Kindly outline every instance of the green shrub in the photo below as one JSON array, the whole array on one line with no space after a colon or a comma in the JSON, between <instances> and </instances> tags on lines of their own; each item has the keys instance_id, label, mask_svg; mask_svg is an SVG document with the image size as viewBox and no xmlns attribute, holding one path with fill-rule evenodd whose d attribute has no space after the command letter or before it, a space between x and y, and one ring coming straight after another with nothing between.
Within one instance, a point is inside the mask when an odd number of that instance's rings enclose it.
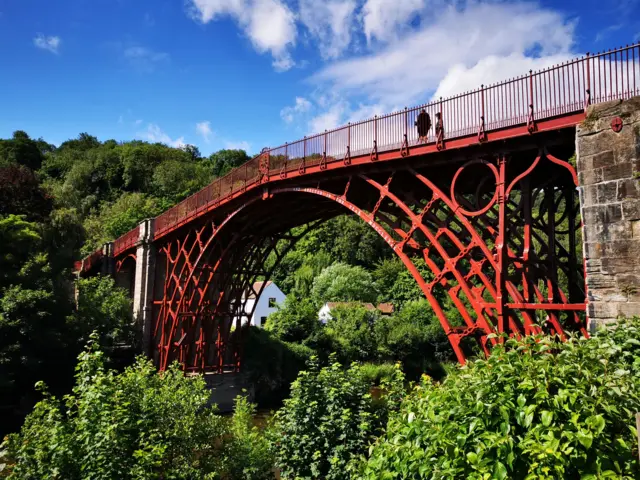
<instances>
[{"instance_id":1,"label":"green shrub","mask_svg":"<svg viewBox=\"0 0 640 480\"><path fill-rule=\"evenodd\" d=\"M80 356L73 393L60 400L46 395L27 418L19 434L10 434L5 446L10 460L14 463L9 479L17 480L38 479L177 479L214 478L224 463L220 445L227 429L223 418L214 414L214 408L208 406L210 394L202 377L187 377L175 366L159 375L150 362L141 358L121 374L104 369L102 352L88 350Z\"/></svg>"},{"instance_id":2,"label":"green shrub","mask_svg":"<svg viewBox=\"0 0 640 480\"><path fill-rule=\"evenodd\" d=\"M639 478L637 443L634 415L640 410L640 321L623 322L616 331L605 331L591 339L574 337L564 344L547 337L528 337L520 341L507 340L504 346L497 346L488 360L473 361L451 373L442 384L434 384L427 379L405 400L400 411L390 419L386 434L374 447L360 478L374 479L413 478L438 479L452 478L481 479L495 478L534 479L559 479Z\"/></svg>"},{"instance_id":3,"label":"green shrub","mask_svg":"<svg viewBox=\"0 0 640 480\"><path fill-rule=\"evenodd\" d=\"M273 439L277 462L283 479L343 479L348 477L353 459L364 454L371 443L382 432L386 419L387 408L396 404L396 396L390 395L394 402L375 402L370 393L371 385L363 375L361 367L355 364L346 371L338 362L322 369L314 359L310 364L310 370L302 372L292 386L291 397L285 401L284 407L276 413L276 425ZM395 378L385 388L393 393L402 389L402 375L397 369Z\"/></svg>"},{"instance_id":4,"label":"green shrub","mask_svg":"<svg viewBox=\"0 0 640 480\"><path fill-rule=\"evenodd\" d=\"M296 379L300 371L305 368L306 363L311 357L313 352L310 348L299 344L284 342L271 333L258 327L249 326L246 331L244 350L244 368L255 391L255 399L262 406L279 406L289 393L290 384Z\"/></svg>"},{"instance_id":5,"label":"green shrub","mask_svg":"<svg viewBox=\"0 0 640 480\"><path fill-rule=\"evenodd\" d=\"M274 478L274 468L275 460L267 436L254 423L254 418L256 414L256 407L244 397L239 396L235 399L234 412L229 424L230 429L228 438L225 442L226 461L222 471L221 477L227 479L266 480Z\"/></svg>"},{"instance_id":6,"label":"green shrub","mask_svg":"<svg viewBox=\"0 0 640 480\"><path fill-rule=\"evenodd\" d=\"M375 363L366 363L360 366L360 372L366 382L372 385L377 386L386 381L390 381L396 376L397 366L391 363L373 364Z\"/></svg>"}]
</instances>

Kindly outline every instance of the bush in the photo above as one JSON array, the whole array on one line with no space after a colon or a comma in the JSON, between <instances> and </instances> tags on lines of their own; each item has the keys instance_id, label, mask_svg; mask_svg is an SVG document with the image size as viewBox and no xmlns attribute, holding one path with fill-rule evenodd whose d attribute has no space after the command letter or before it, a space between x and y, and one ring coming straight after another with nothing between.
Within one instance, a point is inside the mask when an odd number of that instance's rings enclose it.
<instances>
[{"instance_id":1,"label":"bush","mask_svg":"<svg viewBox=\"0 0 640 480\"><path fill-rule=\"evenodd\" d=\"M274 437L274 448L283 479L344 479L352 469L351 464L352 460L365 453L372 441L381 433L386 420L386 413L390 404L384 402L376 403L370 393L371 385L362 373L361 367L354 365L346 371L338 362L322 369L314 359L308 371L303 371L292 386L291 397L285 401L284 407L276 413L276 424ZM402 376L398 369L393 381L388 388L394 392L402 388Z\"/></svg>"},{"instance_id":2,"label":"bush","mask_svg":"<svg viewBox=\"0 0 640 480\"><path fill-rule=\"evenodd\" d=\"M354 301L371 302L375 302L378 296L375 284L370 273L363 268L358 266L353 266L342 263L335 263L325 269L313 280L312 295L319 303L330 302L349 302Z\"/></svg>"},{"instance_id":3,"label":"bush","mask_svg":"<svg viewBox=\"0 0 640 480\"><path fill-rule=\"evenodd\" d=\"M547 479L566 478L596 479L601 478L639 478L637 443L634 414L640 410L640 321L622 323L616 331L605 331L591 339L574 337L562 345L550 337L528 337L520 341L508 339L503 346L496 346L489 360L476 360L450 374L442 384L434 384L427 379L405 400L401 409L390 421L386 434L375 446L366 465L362 470L361 478L457 478L474 479L497 478Z\"/></svg>"},{"instance_id":4,"label":"bush","mask_svg":"<svg viewBox=\"0 0 640 480\"><path fill-rule=\"evenodd\" d=\"M378 386L384 382L388 382L393 380L397 371L397 366L391 363L373 364L375 363L366 363L360 366L360 371L363 377L364 381L374 386Z\"/></svg>"},{"instance_id":5,"label":"bush","mask_svg":"<svg viewBox=\"0 0 640 480\"><path fill-rule=\"evenodd\" d=\"M235 400L234 412L229 425L230 429L228 439L225 443L225 453L226 463L223 469L222 478L229 479L262 480L273 479L275 459L267 437L254 423L254 418L256 414L256 407L244 397L238 396Z\"/></svg>"},{"instance_id":6,"label":"bush","mask_svg":"<svg viewBox=\"0 0 640 480\"><path fill-rule=\"evenodd\" d=\"M5 447L11 470L8 478L13 480L32 479L187 479L238 478L229 476L244 462L242 477L252 479L266 478L260 471L270 462L265 444L248 425L247 417L253 410L244 400L238 401L239 409L231 422L215 414L215 408L209 405L210 394L201 376L188 377L175 365L159 375L149 360L141 358L121 374L104 369L102 352L89 349L80 356L73 393L60 400L47 395L27 418L19 434L9 434Z\"/></svg>"},{"instance_id":7,"label":"bush","mask_svg":"<svg viewBox=\"0 0 640 480\"><path fill-rule=\"evenodd\" d=\"M285 300L282 306L275 312L270 315L267 322L266 329L274 334L283 341L292 342L302 342L319 329L321 325L318 319L318 307L315 303L308 299L299 299L290 295Z\"/></svg>"},{"instance_id":8,"label":"bush","mask_svg":"<svg viewBox=\"0 0 640 480\"><path fill-rule=\"evenodd\" d=\"M262 406L279 406L289 393L290 384L294 381L314 352L309 348L299 344L284 342L269 332L257 327L249 326L245 337L244 354L244 367L249 379L255 390L255 399Z\"/></svg>"},{"instance_id":9,"label":"bush","mask_svg":"<svg viewBox=\"0 0 640 480\"><path fill-rule=\"evenodd\" d=\"M331 317L327 323L325 329L326 335L330 338L333 347L343 362L348 363L355 361L371 361L378 358L378 343L374 327L380 318L379 312L367 310L362 304L354 303L355 304L340 305L334 308L331 313Z\"/></svg>"}]
</instances>

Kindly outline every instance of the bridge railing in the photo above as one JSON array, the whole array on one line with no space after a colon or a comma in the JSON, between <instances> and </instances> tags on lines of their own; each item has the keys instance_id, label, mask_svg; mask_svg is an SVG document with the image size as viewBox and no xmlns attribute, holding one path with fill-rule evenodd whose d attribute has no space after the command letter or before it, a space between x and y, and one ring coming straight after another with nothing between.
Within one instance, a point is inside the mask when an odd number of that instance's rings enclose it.
<instances>
[{"instance_id":1,"label":"bridge railing","mask_svg":"<svg viewBox=\"0 0 640 480\"><path fill-rule=\"evenodd\" d=\"M138 242L140 230L140 226L138 225L133 229L122 236L116 239L113 243L113 255L116 256L134 246Z\"/></svg>"},{"instance_id":2,"label":"bridge railing","mask_svg":"<svg viewBox=\"0 0 640 480\"><path fill-rule=\"evenodd\" d=\"M482 136L484 132L522 125L532 125L537 121L582 111L590 104L640 95L640 44L629 46L593 55L588 55L548 68L446 98L441 98L425 104L350 124L268 150L261 155L269 154L269 173L284 175L310 167L358 156L378 153L417 145L419 140L414 124L420 111L424 108L430 115L433 125L427 137L427 143L436 141L435 125L441 115L443 131L442 141L474 135ZM256 185L260 181L260 154L168 210L156 218L156 235L160 236L188 221L203 210L216 205L222 200ZM131 232L116 240L118 252L132 246L131 239L136 235Z\"/></svg>"}]
</instances>

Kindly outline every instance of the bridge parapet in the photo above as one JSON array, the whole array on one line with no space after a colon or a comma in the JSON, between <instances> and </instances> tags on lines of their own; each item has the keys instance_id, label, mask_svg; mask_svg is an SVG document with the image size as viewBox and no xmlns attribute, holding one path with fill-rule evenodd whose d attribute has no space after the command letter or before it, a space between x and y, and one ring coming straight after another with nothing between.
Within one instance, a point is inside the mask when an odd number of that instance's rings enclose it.
<instances>
[{"instance_id":1,"label":"bridge parapet","mask_svg":"<svg viewBox=\"0 0 640 480\"><path fill-rule=\"evenodd\" d=\"M584 227L583 241L587 276L588 302L588 315L592 327L611 321L621 315L629 316L640 315L640 96L628 100L607 102L590 107L585 120L578 126L576 138L577 162Z\"/></svg>"}]
</instances>

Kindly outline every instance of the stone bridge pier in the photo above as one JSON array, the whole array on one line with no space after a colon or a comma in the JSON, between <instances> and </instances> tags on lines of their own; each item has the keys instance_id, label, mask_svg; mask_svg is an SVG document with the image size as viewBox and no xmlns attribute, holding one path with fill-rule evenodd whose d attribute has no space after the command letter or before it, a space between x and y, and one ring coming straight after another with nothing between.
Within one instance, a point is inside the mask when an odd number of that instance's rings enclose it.
<instances>
[{"instance_id":1,"label":"stone bridge pier","mask_svg":"<svg viewBox=\"0 0 640 480\"><path fill-rule=\"evenodd\" d=\"M587 291L587 313L591 329L622 316L640 315L640 96L626 100L604 103L589 107L585 121L576 128L576 140L577 166L583 224L583 253L585 258Z\"/></svg>"}]
</instances>

